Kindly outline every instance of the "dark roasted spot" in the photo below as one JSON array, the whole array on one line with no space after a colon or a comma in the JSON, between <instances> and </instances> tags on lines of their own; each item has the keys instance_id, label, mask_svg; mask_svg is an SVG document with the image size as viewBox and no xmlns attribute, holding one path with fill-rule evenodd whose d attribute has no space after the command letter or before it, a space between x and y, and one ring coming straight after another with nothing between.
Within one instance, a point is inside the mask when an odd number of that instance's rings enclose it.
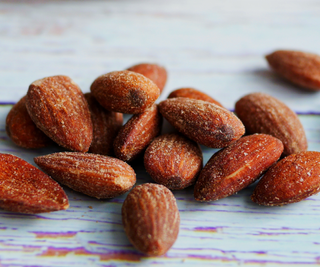
<instances>
[{"instance_id":1,"label":"dark roasted spot","mask_svg":"<svg viewBox=\"0 0 320 267\"><path fill-rule=\"evenodd\" d=\"M143 92L141 90L133 89L129 92L129 99L133 107L139 107L143 106L145 102L145 98Z\"/></svg>"}]
</instances>

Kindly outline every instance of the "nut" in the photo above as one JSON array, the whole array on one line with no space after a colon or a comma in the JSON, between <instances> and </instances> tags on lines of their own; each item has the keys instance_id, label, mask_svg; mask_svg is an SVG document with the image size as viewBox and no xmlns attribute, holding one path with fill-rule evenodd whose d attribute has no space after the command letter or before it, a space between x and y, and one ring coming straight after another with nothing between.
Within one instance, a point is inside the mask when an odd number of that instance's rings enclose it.
<instances>
[{"instance_id":1,"label":"nut","mask_svg":"<svg viewBox=\"0 0 320 267\"><path fill-rule=\"evenodd\" d=\"M171 92L168 97L168 98L183 97L194 99L196 99L206 101L217 105L221 107L223 107L220 103L208 95L200 91L193 88L181 88Z\"/></svg>"},{"instance_id":2,"label":"nut","mask_svg":"<svg viewBox=\"0 0 320 267\"><path fill-rule=\"evenodd\" d=\"M234 141L240 138L244 134L245 130L241 121L232 113L226 109L205 101L179 97L177 98L171 98L160 102L159 107L161 114L179 131L191 139L199 143L212 148L221 148L227 146Z\"/></svg>"},{"instance_id":3,"label":"nut","mask_svg":"<svg viewBox=\"0 0 320 267\"><path fill-rule=\"evenodd\" d=\"M271 68L276 72L291 82L302 87L306 89L317 91L320 90L320 56L315 54L298 51L279 50L272 53L272 54L265 56Z\"/></svg>"},{"instance_id":4,"label":"nut","mask_svg":"<svg viewBox=\"0 0 320 267\"><path fill-rule=\"evenodd\" d=\"M147 183L136 187L129 193L122 206L122 220L125 232L133 246L138 250L150 256L157 256L165 254L171 247L177 238L179 230L180 218L175 198L169 189L162 185Z\"/></svg>"},{"instance_id":5,"label":"nut","mask_svg":"<svg viewBox=\"0 0 320 267\"><path fill-rule=\"evenodd\" d=\"M25 105L26 101L26 97L22 97L12 108L8 114L6 120L6 131L8 135L15 144L22 147L27 148L40 148L48 146L53 144L52 140L48 137L38 128L36 126L30 117L27 110Z\"/></svg>"},{"instance_id":6,"label":"nut","mask_svg":"<svg viewBox=\"0 0 320 267\"><path fill-rule=\"evenodd\" d=\"M60 75L45 78L36 81L31 84L27 93L26 103L26 107L31 118L38 128L40 129L48 136L62 147L75 151L86 152L88 151L92 140L92 125L90 113L87 103L80 89L69 77Z\"/></svg>"},{"instance_id":7,"label":"nut","mask_svg":"<svg viewBox=\"0 0 320 267\"><path fill-rule=\"evenodd\" d=\"M33 214L38 213L55 211L67 209L69 206L68 199L65 193L58 183L53 180L47 175L24 160L13 155L5 154L0 154L0 181L1 179L0 188L0 207L6 210L16 212Z\"/></svg>"},{"instance_id":8,"label":"nut","mask_svg":"<svg viewBox=\"0 0 320 267\"><path fill-rule=\"evenodd\" d=\"M195 142L179 134L165 134L157 138L150 144L145 153L144 158L144 165L148 173L149 173L153 180L167 187L172 190L180 190L192 185L195 181L202 167L202 153L199 145Z\"/></svg>"},{"instance_id":9,"label":"nut","mask_svg":"<svg viewBox=\"0 0 320 267\"><path fill-rule=\"evenodd\" d=\"M281 141L269 135L261 134L255 134L253 135L243 137L233 143L229 146L221 150L212 156L201 172L195 186L194 192L194 196L197 201L214 201L231 195L246 187L259 178L261 174L265 171L277 161L283 152L283 145Z\"/></svg>"},{"instance_id":10,"label":"nut","mask_svg":"<svg viewBox=\"0 0 320 267\"><path fill-rule=\"evenodd\" d=\"M279 161L276 165L269 169L259 182L256 187L251 198L255 202L261 205L272 206L278 206L291 203L298 202L320 191L320 152L307 151L305 152L301 152L297 154L293 154Z\"/></svg>"},{"instance_id":11,"label":"nut","mask_svg":"<svg viewBox=\"0 0 320 267\"><path fill-rule=\"evenodd\" d=\"M114 141L114 150L116 157L124 161L131 161L141 154L154 138L160 133L162 125L162 117L160 113L156 104L154 105L142 113L133 115L128 121L121 129Z\"/></svg>"},{"instance_id":12,"label":"nut","mask_svg":"<svg viewBox=\"0 0 320 267\"><path fill-rule=\"evenodd\" d=\"M287 106L282 102L275 98L264 93L252 93L243 97L236 103L235 108L236 113L245 126L248 133L262 133L269 134L281 140L284 146L284 151L283 153L285 156L307 150L308 145L304 129L297 115Z\"/></svg>"},{"instance_id":13,"label":"nut","mask_svg":"<svg viewBox=\"0 0 320 267\"><path fill-rule=\"evenodd\" d=\"M96 100L91 93L87 93L84 95L88 103L89 108L91 115L92 122L93 128L93 137L91 145L88 151L95 154L108 155L113 155L113 144L114 140L118 133L122 125L123 121L123 115L124 114L105 110Z\"/></svg>"},{"instance_id":14,"label":"nut","mask_svg":"<svg viewBox=\"0 0 320 267\"><path fill-rule=\"evenodd\" d=\"M112 198L123 194L132 188L136 181L136 176L134 170L126 163L118 159L106 156L100 155L77 152L61 152L34 158L35 163L39 166L54 179L60 183L65 185L76 191L81 192L92 197L101 198Z\"/></svg>"},{"instance_id":15,"label":"nut","mask_svg":"<svg viewBox=\"0 0 320 267\"><path fill-rule=\"evenodd\" d=\"M101 105L108 110L116 112L134 114L141 113L152 105L160 95L160 90L152 81L141 74L130 71L115 71L98 77L91 86L91 91L94 96Z\"/></svg>"},{"instance_id":16,"label":"nut","mask_svg":"<svg viewBox=\"0 0 320 267\"><path fill-rule=\"evenodd\" d=\"M167 72L165 68L156 64L145 63L141 63L133 66L127 69L127 70L142 74L143 75L148 78L156 84L160 90L160 94L162 92L166 83L167 79Z\"/></svg>"}]
</instances>

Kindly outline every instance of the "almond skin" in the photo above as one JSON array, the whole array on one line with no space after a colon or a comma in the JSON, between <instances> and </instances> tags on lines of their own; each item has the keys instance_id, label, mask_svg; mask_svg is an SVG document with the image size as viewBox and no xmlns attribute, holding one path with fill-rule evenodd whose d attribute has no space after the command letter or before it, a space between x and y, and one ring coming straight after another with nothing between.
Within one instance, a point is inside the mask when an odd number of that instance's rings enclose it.
<instances>
[{"instance_id":1,"label":"almond skin","mask_svg":"<svg viewBox=\"0 0 320 267\"><path fill-rule=\"evenodd\" d=\"M148 78L156 84L160 90L160 94L162 92L165 86L167 79L167 72L165 68L156 64L145 63L141 63L133 66L127 69L127 70L142 74L143 75Z\"/></svg>"},{"instance_id":2,"label":"almond skin","mask_svg":"<svg viewBox=\"0 0 320 267\"><path fill-rule=\"evenodd\" d=\"M197 143L179 134L165 134L157 138L150 144L145 153L144 158L144 165L148 173L149 173L153 180L167 187L172 190L181 190L193 184L202 168L203 159L201 149Z\"/></svg>"},{"instance_id":3,"label":"almond skin","mask_svg":"<svg viewBox=\"0 0 320 267\"><path fill-rule=\"evenodd\" d=\"M269 134L281 140L284 146L284 150L283 155L285 156L302 151L307 151L308 145L304 129L297 115L287 106L279 100L269 95L262 93L252 93L243 97L236 103L235 108L236 113L245 126L248 133L262 133Z\"/></svg>"},{"instance_id":4,"label":"almond skin","mask_svg":"<svg viewBox=\"0 0 320 267\"><path fill-rule=\"evenodd\" d=\"M121 113L136 114L141 113L152 105L160 95L160 91L156 84L141 74L130 71L115 71L98 77L91 86L91 91L94 96L101 105L108 110Z\"/></svg>"},{"instance_id":5,"label":"almond skin","mask_svg":"<svg viewBox=\"0 0 320 267\"><path fill-rule=\"evenodd\" d=\"M214 201L231 195L248 186L261 176L260 175L276 162L280 157L283 151L283 145L280 140L269 135L261 134L253 134L255 135L246 136L241 138L227 147L214 154L207 163L201 172L194 189L194 196L197 201Z\"/></svg>"},{"instance_id":6,"label":"almond skin","mask_svg":"<svg viewBox=\"0 0 320 267\"><path fill-rule=\"evenodd\" d=\"M92 197L101 198L113 198L122 194L123 194L132 188L136 181L136 176L134 170L126 163L118 159L106 156L77 152L62 152L34 158L35 163L39 166L54 179L60 183L65 185L76 191L80 192Z\"/></svg>"},{"instance_id":7,"label":"almond skin","mask_svg":"<svg viewBox=\"0 0 320 267\"><path fill-rule=\"evenodd\" d=\"M0 154L0 207L6 210L15 212L32 214L62 210L66 210L69 206L68 199L65 193L58 183L53 180L47 175L38 169L22 159L12 155L6 154Z\"/></svg>"},{"instance_id":8,"label":"almond skin","mask_svg":"<svg viewBox=\"0 0 320 267\"><path fill-rule=\"evenodd\" d=\"M92 122L93 128L93 137L89 152L96 154L107 155L113 155L113 144L114 140L118 133L123 123L123 115L124 114L105 110L96 100L91 93L87 93L84 95L88 103L89 108L91 115Z\"/></svg>"},{"instance_id":9,"label":"almond skin","mask_svg":"<svg viewBox=\"0 0 320 267\"><path fill-rule=\"evenodd\" d=\"M282 50L273 52L272 54L265 56L271 68L276 72L291 82L302 87L306 89L317 91L320 90L320 56L315 54L298 51Z\"/></svg>"},{"instance_id":10,"label":"almond skin","mask_svg":"<svg viewBox=\"0 0 320 267\"><path fill-rule=\"evenodd\" d=\"M240 138L244 134L245 130L241 121L232 113L226 109L205 101L179 97L177 98L172 98L162 101L159 105L160 112L176 129L191 139L199 143L212 148L221 148L227 146L232 142Z\"/></svg>"},{"instance_id":11,"label":"almond skin","mask_svg":"<svg viewBox=\"0 0 320 267\"><path fill-rule=\"evenodd\" d=\"M124 161L131 161L141 154L154 138L160 133L162 125L162 116L160 113L156 104L154 105L142 113L133 115L128 121L121 129L114 141L114 152L116 157Z\"/></svg>"},{"instance_id":12,"label":"almond skin","mask_svg":"<svg viewBox=\"0 0 320 267\"><path fill-rule=\"evenodd\" d=\"M168 98L183 97L194 99L196 99L206 101L217 105L221 107L223 107L222 104L217 101L208 95L200 91L193 88L181 88L171 92L168 97Z\"/></svg>"},{"instance_id":13,"label":"almond skin","mask_svg":"<svg viewBox=\"0 0 320 267\"><path fill-rule=\"evenodd\" d=\"M305 152L301 152L297 154L293 154L279 161L276 165L269 169L259 182L256 187L251 198L257 204L269 206L279 206L300 201L320 191L320 152L307 151Z\"/></svg>"},{"instance_id":14,"label":"almond skin","mask_svg":"<svg viewBox=\"0 0 320 267\"><path fill-rule=\"evenodd\" d=\"M122 220L125 232L130 241L136 249L149 256L157 256L165 254L169 250L176 240L179 232L180 218L178 209L175 198L169 189L162 185L147 183L136 187L129 193L122 206Z\"/></svg>"},{"instance_id":15,"label":"almond skin","mask_svg":"<svg viewBox=\"0 0 320 267\"><path fill-rule=\"evenodd\" d=\"M73 151L88 152L92 139L92 125L90 112L86 101L83 94L80 89L69 77L60 75L45 78L36 81L31 84L27 93L26 103L26 107L31 118L38 128L54 141L63 147Z\"/></svg>"},{"instance_id":16,"label":"almond skin","mask_svg":"<svg viewBox=\"0 0 320 267\"><path fill-rule=\"evenodd\" d=\"M15 144L21 147L28 148L32 149L45 147L53 144L52 140L48 137L38 128L36 126L30 117L26 108L26 97L22 97L12 108L8 114L6 120L6 131L8 135Z\"/></svg>"}]
</instances>

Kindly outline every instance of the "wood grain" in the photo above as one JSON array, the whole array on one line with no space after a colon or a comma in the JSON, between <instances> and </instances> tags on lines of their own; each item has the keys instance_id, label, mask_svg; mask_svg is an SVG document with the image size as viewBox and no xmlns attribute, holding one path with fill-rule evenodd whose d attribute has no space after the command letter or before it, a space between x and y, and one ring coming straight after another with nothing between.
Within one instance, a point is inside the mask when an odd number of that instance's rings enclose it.
<instances>
[{"instance_id":1,"label":"wood grain","mask_svg":"<svg viewBox=\"0 0 320 267\"><path fill-rule=\"evenodd\" d=\"M313 0L273 0L256 2L251 0L235 1L187 0L182 3L178 0L132 1L81 1L8 0L0 2L0 117L0 153L13 153L33 164L33 157L60 151L58 147L28 151L17 147L9 139L5 132L5 118L12 105L24 96L30 83L44 77L61 74L70 76L87 93L91 84L97 76L143 62L158 63L168 69L168 82L158 102L165 99L172 90L183 87L194 87L213 97L228 109L234 109L234 103L241 97L252 92L264 92L280 99L292 109L301 113L300 118L305 128L310 150L320 151L320 94L302 91L278 77L268 67L263 56L277 49L296 49L320 54L320 2ZM319 230L320 210L320 195L313 196L301 202L283 207L260 207L250 201L250 196L253 190L252 186L235 195L210 203L198 203L194 201L192 188L174 193L181 216L181 226L177 241L167 254L159 258L147 258L135 250L126 237L121 222L121 207L126 195L105 201L96 200L66 189L70 203L69 210L37 215L21 215L0 210L0 266L9 266L203 266L318 266L320 262L320 234ZM145 171L142 164L133 163L139 184L152 181ZM216 150L202 147L205 163Z\"/></svg>"}]
</instances>

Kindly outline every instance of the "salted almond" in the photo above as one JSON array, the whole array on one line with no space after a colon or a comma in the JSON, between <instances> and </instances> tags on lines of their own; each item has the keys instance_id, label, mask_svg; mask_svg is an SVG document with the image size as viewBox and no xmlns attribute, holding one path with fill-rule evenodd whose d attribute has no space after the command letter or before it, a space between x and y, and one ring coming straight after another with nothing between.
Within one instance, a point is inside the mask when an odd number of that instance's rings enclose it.
<instances>
[{"instance_id":1,"label":"salted almond","mask_svg":"<svg viewBox=\"0 0 320 267\"><path fill-rule=\"evenodd\" d=\"M238 100L235 107L235 111L237 115L241 120L245 126L248 133L262 133L269 134L281 140L284 146L284 151L283 153L285 156L307 150L308 145L304 129L297 115L289 107L279 100L271 96L264 93L252 93L245 96Z\"/></svg>"},{"instance_id":2,"label":"salted almond","mask_svg":"<svg viewBox=\"0 0 320 267\"><path fill-rule=\"evenodd\" d=\"M214 201L231 195L246 187L259 178L261 174L267 170L271 166L279 159L283 151L283 145L280 140L269 135L261 134L255 134L240 138L229 146L214 154L207 163L201 172L194 189L194 196L197 201Z\"/></svg>"},{"instance_id":3,"label":"salted almond","mask_svg":"<svg viewBox=\"0 0 320 267\"><path fill-rule=\"evenodd\" d=\"M123 114L115 112L108 111L101 106L92 95L91 93L87 93L84 95L88 103L92 121L93 127L93 137L89 152L96 154L107 155L113 155L113 144L114 140L118 133L122 125L123 121Z\"/></svg>"},{"instance_id":4,"label":"salted almond","mask_svg":"<svg viewBox=\"0 0 320 267\"><path fill-rule=\"evenodd\" d=\"M160 133L162 125L162 117L160 113L156 104L153 105L153 106L146 110L142 113L133 115L128 121L121 129L114 141L114 152L116 157L124 161L131 161L141 154L154 138Z\"/></svg>"},{"instance_id":5,"label":"salted almond","mask_svg":"<svg viewBox=\"0 0 320 267\"><path fill-rule=\"evenodd\" d=\"M208 95L196 89L192 88L181 88L171 92L168 97L168 98L183 97L194 99L196 99L206 101L217 105L221 107L223 107L222 104L217 101Z\"/></svg>"},{"instance_id":6,"label":"salted almond","mask_svg":"<svg viewBox=\"0 0 320 267\"><path fill-rule=\"evenodd\" d=\"M10 154L4 154L0 153L0 207L6 210L15 212L32 214L62 210L66 210L69 206L68 199L65 193L58 183L53 180L47 175L38 169L22 159Z\"/></svg>"},{"instance_id":7,"label":"salted almond","mask_svg":"<svg viewBox=\"0 0 320 267\"><path fill-rule=\"evenodd\" d=\"M165 86L167 79L167 72L165 68L156 64L145 63L141 63L133 66L127 69L127 70L139 73L143 75L148 78L156 84L160 90L160 94L162 92Z\"/></svg>"},{"instance_id":8,"label":"salted almond","mask_svg":"<svg viewBox=\"0 0 320 267\"><path fill-rule=\"evenodd\" d=\"M73 151L88 152L92 139L92 125L90 113L88 106L83 94L80 89L69 77L60 75L58 76L47 77L36 81L31 84L27 93L26 103L26 107L31 118L38 128L54 141L63 147Z\"/></svg>"},{"instance_id":9,"label":"salted almond","mask_svg":"<svg viewBox=\"0 0 320 267\"><path fill-rule=\"evenodd\" d=\"M195 181L202 167L202 163L203 161L201 149L197 143L179 134L167 134L157 137L148 147L144 156L144 165L148 173L149 173L153 180L167 187L172 190L181 190L195 183Z\"/></svg>"},{"instance_id":10,"label":"salted almond","mask_svg":"<svg viewBox=\"0 0 320 267\"><path fill-rule=\"evenodd\" d=\"M101 76L96 79L91 86L91 91L94 96L101 105L108 110L121 113L136 114L141 113L151 106L160 95L160 91L156 84L141 74L130 71L114 71Z\"/></svg>"},{"instance_id":11,"label":"salted almond","mask_svg":"<svg viewBox=\"0 0 320 267\"><path fill-rule=\"evenodd\" d=\"M159 107L161 114L179 131L194 141L212 148L221 148L227 146L241 137L245 131L243 124L233 113L219 106L205 101L179 97L177 98L171 98L160 102Z\"/></svg>"},{"instance_id":12,"label":"salted almond","mask_svg":"<svg viewBox=\"0 0 320 267\"><path fill-rule=\"evenodd\" d=\"M308 151L304 152L301 152L297 154L293 154L279 161L276 165L269 169L259 182L256 187L251 198L255 202L261 205L272 206L278 206L286 204L298 202L320 191L320 152Z\"/></svg>"},{"instance_id":13,"label":"salted almond","mask_svg":"<svg viewBox=\"0 0 320 267\"><path fill-rule=\"evenodd\" d=\"M134 170L126 163L118 159L101 155L76 152L60 152L34 158L35 163L39 166L54 179L60 183L69 187L74 190L85 194L92 197L101 198L112 198L123 194L132 188L136 181L136 176Z\"/></svg>"},{"instance_id":14,"label":"salted almond","mask_svg":"<svg viewBox=\"0 0 320 267\"><path fill-rule=\"evenodd\" d=\"M165 254L172 246L176 240L179 232L180 218L178 209L175 198L169 189L162 185L146 183L135 187L128 195L123 204L122 209L122 220L125 232L130 241L136 249L149 256L157 256Z\"/></svg>"},{"instance_id":15,"label":"salted almond","mask_svg":"<svg viewBox=\"0 0 320 267\"><path fill-rule=\"evenodd\" d=\"M282 50L273 52L272 54L265 56L271 68L276 72L291 82L302 87L306 89L317 91L320 90L320 56L315 54L298 51Z\"/></svg>"},{"instance_id":16,"label":"salted almond","mask_svg":"<svg viewBox=\"0 0 320 267\"><path fill-rule=\"evenodd\" d=\"M36 126L30 117L26 108L26 97L22 97L12 108L8 114L6 120L6 131L8 135L15 144L21 147L28 148L40 148L48 146L54 142L48 137L38 128Z\"/></svg>"}]
</instances>

